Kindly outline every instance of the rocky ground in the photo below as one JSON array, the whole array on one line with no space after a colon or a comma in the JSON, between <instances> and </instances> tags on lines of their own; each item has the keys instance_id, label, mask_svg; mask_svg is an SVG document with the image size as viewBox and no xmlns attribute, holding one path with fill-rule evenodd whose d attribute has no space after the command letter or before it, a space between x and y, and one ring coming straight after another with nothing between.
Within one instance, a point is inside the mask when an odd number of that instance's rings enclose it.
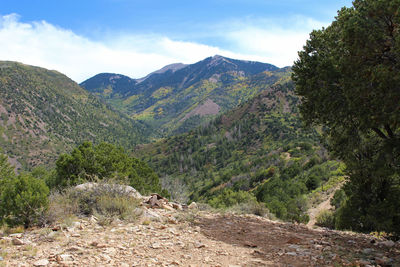
<instances>
[{"instance_id":1,"label":"rocky ground","mask_svg":"<svg viewBox=\"0 0 400 267\"><path fill-rule=\"evenodd\" d=\"M272 221L261 217L245 215L218 214L190 209L182 212L172 209L148 209L144 207L144 214L135 222L115 221L107 226L101 226L95 217L80 219L48 228L33 229L20 233L0 237L0 266L205 266L366 266L400 266L400 243L365 235L320 229L310 229L305 226Z\"/></svg>"}]
</instances>

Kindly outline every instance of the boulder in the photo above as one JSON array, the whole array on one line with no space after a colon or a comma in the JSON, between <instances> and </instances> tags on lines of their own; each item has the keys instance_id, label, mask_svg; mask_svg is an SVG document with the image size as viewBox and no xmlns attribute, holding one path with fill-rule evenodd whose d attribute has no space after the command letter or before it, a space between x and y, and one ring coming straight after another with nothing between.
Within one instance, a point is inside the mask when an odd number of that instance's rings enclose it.
<instances>
[{"instance_id":1,"label":"boulder","mask_svg":"<svg viewBox=\"0 0 400 267\"><path fill-rule=\"evenodd\" d=\"M198 209L198 205L194 202L193 202L187 207L190 209Z\"/></svg>"},{"instance_id":2,"label":"boulder","mask_svg":"<svg viewBox=\"0 0 400 267\"><path fill-rule=\"evenodd\" d=\"M143 197L142 196L137 190L130 186L118 184L103 184L88 182L90 183L86 183L75 186L75 189L84 191L88 191L96 189L99 187L105 190L109 190L109 191L121 193L121 195L125 195L130 196L134 198L140 199Z\"/></svg>"}]
</instances>

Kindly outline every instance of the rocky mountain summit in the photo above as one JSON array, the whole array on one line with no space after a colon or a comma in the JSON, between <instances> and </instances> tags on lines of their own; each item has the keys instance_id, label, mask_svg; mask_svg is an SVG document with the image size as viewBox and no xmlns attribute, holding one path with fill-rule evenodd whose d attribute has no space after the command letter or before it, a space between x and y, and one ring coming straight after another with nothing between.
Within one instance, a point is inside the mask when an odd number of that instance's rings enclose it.
<instances>
[{"instance_id":1,"label":"rocky mountain summit","mask_svg":"<svg viewBox=\"0 0 400 267\"><path fill-rule=\"evenodd\" d=\"M39 229L30 229L25 232L6 235L1 232L0 243L0 266L210 266L381 266L400 266L400 243L367 235L321 229L310 229L303 225L279 222L253 215L222 214L201 210L194 204L186 208L176 203L170 203L161 197L154 195L150 197L143 197L144 201L140 209L141 214L136 221L131 222L116 220L108 225L104 225L95 216L80 218L68 218L62 223Z\"/></svg>"},{"instance_id":2,"label":"rocky mountain summit","mask_svg":"<svg viewBox=\"0 0 400 267\"><path fill-rule=\"evenodd\" d=\"M157 129L161 128L161 132L172 134L189 131L204 122L209 120L220 112L225 112L240 103L249 99L256 94L277 82L284 76L288 76L289 68L279 68L273 65L259 62L239 60L224 57L219 55L207 58L196 63L187 65L179 63L168 65L140 79L133 79L123 75L112 73L100 73L79 84L89 92L94 94L116 109L133 118L145 121ZM211 100L217 108L217 112L195 112L199 109L205 110L204 104L210 102Z\"/></svg>"}]
</instances>

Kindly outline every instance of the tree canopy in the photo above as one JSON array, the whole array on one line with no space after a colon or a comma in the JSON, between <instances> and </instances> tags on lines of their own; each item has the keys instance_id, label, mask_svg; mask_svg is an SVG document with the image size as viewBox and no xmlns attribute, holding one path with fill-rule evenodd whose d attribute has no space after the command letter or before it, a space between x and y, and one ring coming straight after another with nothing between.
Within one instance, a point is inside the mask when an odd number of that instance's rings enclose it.
<instances>
[{"instance_id":1,"label":"tree canopy","mask_svg":"<svg viewBox=\"0 0 400 267\"><path fill-rule=\"evenodd\" d=\"M64 187L70 185L75 185L79 183L96 179L103 179L116 178L132 186L141 193L161 192L161 188L157 174L145 163L133 157L130 157L121 147L117 147L111 144L105 143L101 143L95 147L89 142L85 142L76 148L69 154L62 154L56 162L56 174L52 186Z\"/></svg>"},{"instance_id":2,"label":"tree canopy","mask_svg":"<svg viewBox=\"0 0 400 267\"><path fill-rule=\"evenodd\" d=\"M303 118L308 125L322 125L328 146L332 152L346 163L350 178L345 188L348 200L338 213L338 225L343 228L352 228L358 230L382 230L400 233L400 200L398 196L400 192L399 178L400 168L400 35L400 0L355 0L351 8L342 8L331 25L321 30L314 30L295 63L293 69L293 79L296 85L296 92L302 97L300 109Z\"/></svg>"}]
</instances>

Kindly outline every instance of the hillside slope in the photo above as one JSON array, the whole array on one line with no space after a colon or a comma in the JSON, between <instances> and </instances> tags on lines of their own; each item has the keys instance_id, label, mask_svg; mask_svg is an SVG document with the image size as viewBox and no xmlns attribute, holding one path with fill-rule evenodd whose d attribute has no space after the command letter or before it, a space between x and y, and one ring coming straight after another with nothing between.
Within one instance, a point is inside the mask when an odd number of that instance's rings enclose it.
<instances>
[{"instance_id":1,"label":"hillside slope","mask_svg":"<svg viewBox=\"0 0 400 267\"><path fill-rule=\"evenodd\" d=\"M29 169L40 164L51 165L59 154L70 150L73 146L86 140L94 142L106 141L128 147L146 141L148 127L142 123L135 122L126 116L113 110L94 96L83 89L66 76L58 72L14 62L0 61L0 144L3 150L11 159L12 163L22 169Z\"/></svg>"},{"instance_id":2,"label":"hillside slope","mask_svg":"<svg viewBox=\"0 0 400 267\"><path fill-rule=\"evenodd\" d=\"M205 201L215 207L225 207L247 199L253 195L266 204L268 208L280 218L288 220L303 220L308 207L306 196L319 190L326 191L343 179L342 167L339 162L330 160L324 148L320 145L318 132L314 129L303 129L297 111L298 97L294 94L292 82L271 86L249 101L188 133L162 140L156 143L138 147L136 154L151 165L161 175L165 187L178 197L187 193L187 198L197 201Z\"/></svg>"},{"instance_id":3,"label":"hillside slope","mask_svg":"<svg viewBox=\"0 0 400 267\"><path fill-rule=\"evenodd\" d=\"M213 56L191 65L173 64L153 73L142 79L134 80L122 75L105 73L97 75L83 82L81 86L97 95L116 108L135 118L151 123L155 127L161 127L166 134L180 133L192 129L201 123L208 120L218 114L226 111L240 103L247 100L268 86L275 83L288 73L288 69L280 69L272 65L258 62L244 61L231 59L220 56ZM255 75L261 75L262 77L251 79ZM255 85L254 81L259 81Z\"/></svg>"}]
</instances>

